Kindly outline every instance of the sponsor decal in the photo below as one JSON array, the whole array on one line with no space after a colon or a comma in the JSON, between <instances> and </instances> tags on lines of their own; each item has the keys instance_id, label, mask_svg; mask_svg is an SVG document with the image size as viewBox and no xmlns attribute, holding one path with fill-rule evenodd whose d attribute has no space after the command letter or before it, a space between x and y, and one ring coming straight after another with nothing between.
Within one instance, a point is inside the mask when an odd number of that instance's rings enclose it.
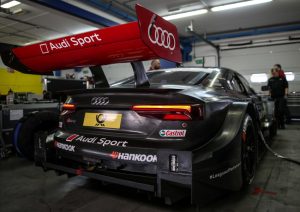
<instances>
[{"instance_id":1,"label":"sponsor decal","mask_svg":"<svg viewBox=\"0 0 300 212\"><path fill-rule=\"evenodd\" d=\"M130 161L145 162L152 163L156 163L157 161L157 157L156 155L148 154L143 154L127 153L123 153L115 151L113 151L110 156L113 158L111 159L125 160Z\"/></svg>"},{"instance_id":2,"label":"sponsor decal","mask_svg":"<svg viewBox=\"0 0 300 212\"><path fill-rule=\"evenodd\" d=\"M75 146L74 145L64 144L56 141L55 144L55 145L57 148L72 152L75 152Z\"/></svg>"},{"instance_id":3,"label":"sponsor decal","mask_svg":"<svg viewBox=\"0 0 300 212\"><path fill-rule=\"evenodd\" d=\"M229 173L233 171L238 168L241 164L242 163L239 163L235 165L234 166L229 168L224 171L214 174L210 175L209 177L210 181L212 179L220 178Z\"/></svg>"},{"instance_id":4,"label":"sponsor decal","mask_svg":"<svg viewBox=\"0 0 300 212\"><path fill-rule=\"evenodd\" d=\"M186 133L186 130L172 130L164 129L159 131L159 135L162 137L185 137Z\"/></svg>"},{"instance_id":5,"label":"sponsor decal","mask_svg":"<svg viewBox=\"0 0 300 212\"><path fill-rule=\"evenodd\" d=\"M80 135L74 134L70 135L66 140L66 141L71 142Z\"/></svg>"},{"instance_id":6,"label":"sponsor decal","mask_svg":"<svg viewBox=\"0 0 300 212\"><path fill-rule=\"evenodd\" d=\"M148 37L149 39L152 43L170 50L174 50L176 46L176 43L175 38L173 33L171 33L164 29L159 26L156 25L155 22L157 15L155 14L154 13L149 24L148 29Z\"/></svg>"},{"instance_id":7,"label":"sponsor decal","mask_svg":"<svg viewBox=\"0 0 300 212\"><path fill-rule=\"evenodd\" d=\"M51 52L52 51L63 49L67 49L67 48L79 46L82 47L88 44L95 43L101 41L100 35L98 33L94 33L94 34L87 36L82 37L76 36L74 36L62 39L56 40L57 41L48 42L40 44L40 50L42 54L47 54Z\"/></svg>"},{"instance_id":8,"label":"sponsor decal","mask_svg":"<svg viewBox=\"0 0 300 212\"><path fill-rule=\"evenodd\" d=\"M97 140L97 144L102 145L104 147L108 145L110 146L114 146L127 147L125 146L129 143L126 141L121 141L111 140L104 138L100 138L98 142Z\"/></svg>"},{"instance_id":9,"label":"sponsor decal","mask_svg":"<svg viewBox=\"0 0 300 212\"><path fill-rule=\"evenodd\" d=\"M81 136L77 134L73 134L66 138L66 141L70 142L75 141L80 141L80 142L96 144L103 146L103 147L108 146L113 146L126 147L128 143L127 141L122 141L112 140L102 137L103 138L95 137L89 137Z\"/></svg>"},{"instance_id":10,"label":"sponsor decal","mask_svg":"<svg viewBox=\"0 0 300 212\"><path fill-rule=\"evenodd\" d=\"M84 122L83 121L83 126L90 127L105 128L109 128L120 129L122 117L122 114L108 113L85 113Z\"/></svg>"},{"instance_id":11,"label":"sponsor decal","mask_svg":"<svg viewBox=\"0 0 300 212\"><path fill-rule=\"evenodd\" d=\"M107 118L105 114L97 114L96 116L96 120L97 122L95 126L100 126L104 127L106 125L104 123Z\"/></svg>"}]
</instances>

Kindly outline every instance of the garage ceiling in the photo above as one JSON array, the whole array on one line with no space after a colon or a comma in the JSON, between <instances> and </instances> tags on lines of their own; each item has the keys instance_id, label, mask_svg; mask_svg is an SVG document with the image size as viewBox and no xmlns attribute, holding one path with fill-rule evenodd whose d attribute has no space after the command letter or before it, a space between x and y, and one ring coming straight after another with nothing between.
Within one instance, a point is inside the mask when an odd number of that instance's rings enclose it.
<instances>
[{"instance_id":1,"label":"garage ceiling","mask_svg":"<svg viewBox=\"0 0 300 212\"><path fill-rule=\"evenodd\" d=\"M19 14L11 15L0 13L0 43L6 43L18 45L23 45L77 33L92 30L101 26L73 16L44 7L34 3L34 1L24 0L20 0L23 3L13 8L15 10L20 8L24 11ZM172 21L178 28L180 34L186 36L185 28L193 21L195 31L200 34L215 34L232 31L239 31L251 28L273 26L278 25L282 26L292 24L300 24L300 0L273 0L272 2L253 6L218 12L209 12L205 14ZM158 0L99 0L99 2L106 3L111 3L114 7L135 17L134 4L139 3L146 7L163 16L176 13L176 10L181 9L180 12L189 11L202 8L209 8L220 5L236 2L240 2L240 0L166 0L162 1ZM83 9L89 10L87 2L92 0L81 1L83 0L63 0L66 2L74 4L80 3L87 7L79 6ZM95 13L102 14L100 8L93 8ZM168 11L175 11L171 13Z\"/></svg>"},{"instance_id":2,"label":"garage ceiling","mask_svg":"<svg viewBox=\"0 0 300 212\"><path fill-rule=\"evenodd\" d=\"M237 31L250 28L271 26L278 25L285 25L293 23L300 23L300 0L273 0L272 2L246 7L223 11L217 12L210 12L200 15L181 19L173 20L172 21L178 28L181 35L188 35L185 33L185 29L193 20L194 30L201 34L213 34L231 31ZM227 4L238 2L242 0L166 0L162 1L156 0L152 1L146 0L116 0L121 4L115 4L116 6L125 5L125 10L128 6L133 10L135 4L139 3L163 16L176 13L176 11L170 13L171 10L181 9L181 12L204 8L208 9L212 7Z\"/></svg>"},{"instance_id":3,"label":"garage ceiling","mask_svg":"<svg viewBox=\"0 0 300 212\"><path fill-rule=\"evenodd\" d=\"M0 13L0 43L4 43L18 45L24 45L45 40L52 39L82 32L89 31L94 29L99 28L99 26L74 17L45 8L36 7L23 3L13 8L13 10L23 9L21 13L13 15L9 15L4 13Z\"/></svg>"}]
</instances>

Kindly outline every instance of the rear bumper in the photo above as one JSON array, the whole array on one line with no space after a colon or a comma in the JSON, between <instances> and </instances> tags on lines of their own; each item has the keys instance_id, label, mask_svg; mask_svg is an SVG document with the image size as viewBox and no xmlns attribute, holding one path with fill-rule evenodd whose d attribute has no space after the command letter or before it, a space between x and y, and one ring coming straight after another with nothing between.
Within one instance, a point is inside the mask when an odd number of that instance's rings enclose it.
<instances>
[{"instance_id":1,"label":"rear bumper","mask_svg":"<svg viewBox=\"0 0 300 212\"><path fill-rule=\"evenodd\" d=\"M155 188L153 184L149 184L136 182L130 180L126 180L114 177L102 175L97 173L92 172L79 168L76 169L52 163L45 162L43 165L45 168L58 171L67 173L75 175L85 176L102 181L113 183L117 184L134 188L141 189L147 191L154 192Z\"/></svg>"},{"instance_id":2,"label":"rear bumper","mask_svg":"<svg viewBox=\"0 0 300 212\"><path fill-rule=\"evenodd\" d=\"M157 157L157 161L146 162L148 161L141 162L124 160L115 160L109 155L103 155L103 159L97 161L92 159L92 155L80 152L76 155L54 148L53 142L46 142L46 134L43 139L41 135L35 142L35 160L37 165L50 170L55 170L61 173L68 173L74 175L82 175L102 181L118 184L152 192L158 197L166 197L175 200L187 195L192 195L192 203L204 202L218 196L221 191L228 190L237 190L240 186L240 165L239 161L240 155L238 154L239 144L237 147L235 139L227 145L220 149L211 149L210 145L213 145L213 141L205 148L198 152L192 151L179 151L167 149L150 150L148 149L138 149L140 153L155 155ZM132 148L126 148L128 152Z\"/></svg>"}]
</instances>

